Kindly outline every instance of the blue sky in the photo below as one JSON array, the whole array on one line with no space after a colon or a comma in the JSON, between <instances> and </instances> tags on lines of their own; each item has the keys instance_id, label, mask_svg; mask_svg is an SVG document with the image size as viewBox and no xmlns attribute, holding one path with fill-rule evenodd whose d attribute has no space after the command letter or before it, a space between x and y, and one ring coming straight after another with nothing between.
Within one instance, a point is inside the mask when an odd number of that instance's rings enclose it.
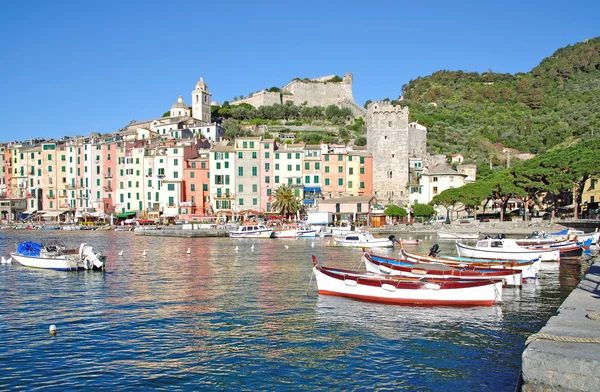
<instances>
[{"instance_id":1,"label":"blue sky","mask_svg":"<svg viewBox=\"0 0 600 392\"><path fill-rule=\"evenodd\" d=\"M0 2L0 108L0 142L40 137L47 138L115 132L134 119L138 121L159 117L182 95L188 106L195 83L203 76L215 101L220 102L273 86L283 86L295 77L314 77L352 72L354 99L361 106L365 101L399 97L402 85L413 79L442 69L484 72L527 72L558 48L600 35L600 2L593 0L565 2L553 1L456 2L354 1L177 1L57 1Z\"/></svg>"}]
</instances>

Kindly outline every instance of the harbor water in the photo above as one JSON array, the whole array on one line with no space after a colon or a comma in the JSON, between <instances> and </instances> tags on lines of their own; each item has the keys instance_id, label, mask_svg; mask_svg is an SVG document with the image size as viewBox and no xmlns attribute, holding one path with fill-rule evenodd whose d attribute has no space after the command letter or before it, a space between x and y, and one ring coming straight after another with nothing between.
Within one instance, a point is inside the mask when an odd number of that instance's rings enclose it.
<instances>
[{"instance_id":1,"label":"harbor water","mask_svg":"<svg viewBox=\"0 0 600 392\"><path fill-rule=\"evenodd\" d=\"M0 264L0 390L139 390L301 390L346 391L350 390L465 391L514 391L519 382L521 358L526 338L541 328L580 279L585 264L562 264L541 272L540 277L520 288L505 288L501 305L460 308L379 305L335 297L319 296L311 274L313 253L325 265L350 269L361 268L361 250L327 247L329 239L257 240L218 238L176 238L137 236L132 232L96 231L33 231L1 230L0 253L6 257L18 242L55 239L74 247L85 241L107 256L106 272L64 272L29 269L16 264ZM421 236L422 243L413 249L425 254L434 242L439 244L444 254L455 254L454 243ZM56 325L57 335L49 335L49 325ZM388 255L398 254L398 249L379 252Z\"/></svg>"}]
</instances>

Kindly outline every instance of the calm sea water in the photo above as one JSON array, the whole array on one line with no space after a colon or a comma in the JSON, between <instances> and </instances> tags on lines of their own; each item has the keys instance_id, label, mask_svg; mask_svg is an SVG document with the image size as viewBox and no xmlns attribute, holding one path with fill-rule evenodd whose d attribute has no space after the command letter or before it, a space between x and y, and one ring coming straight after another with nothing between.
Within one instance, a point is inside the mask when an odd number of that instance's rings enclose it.
<instances>
[{"instance_id":1,"label":"calm sea water","mask_svg":"<svg viewBox=\"0 0 600 392\"><path fill-rule=\"evenodd\" d=\"M501 306L468 308L412 307L371 304L340 298L319 296L311 272L313 253L326 265L355 269L360 263L360 250L326 247L328 239L272 240L199 239L140 237L128 232L1 231L0 253L7 256L21 240L57 239L74 246L86 241L108 256L106 272L59 272L28 269L17 264L0 265L0 390L127 390L138 389L177 390L303 390L513 391L519 382L521 357L526 337L539 330L581 278L581 265L570 265L543 272L541 277L519 289L505 289ZM425 253L435 240L447 255L455 252L452 244L421 236L424 240L416 249ZM58 334L52 338L47 331L51 323L57 326Z\"/></svg>"}]
</instances>

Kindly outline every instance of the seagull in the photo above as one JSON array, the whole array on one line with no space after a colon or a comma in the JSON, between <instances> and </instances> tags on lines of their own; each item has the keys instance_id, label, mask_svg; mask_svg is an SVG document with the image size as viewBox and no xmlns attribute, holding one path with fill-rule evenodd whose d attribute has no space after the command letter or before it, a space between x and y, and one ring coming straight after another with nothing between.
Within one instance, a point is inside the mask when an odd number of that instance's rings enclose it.
<instances>
[{"instance_id":1,"label":"seagull","mask_svg":"<svg viewBox=\"0 0 600 392\"><path fill-rule=\"evenodd\" d=\"M311 247L314 248L314 242L315 241L311 242Z\"/></svg>"},{"instance_id":2,"label":"seagull","mask_svg":"<svg viewBox=\"0 0 600 392\"><path fill-rule=\"evenodd\" d=\"M236 253L239 252L239 246L235 246L237 247L235 249Z\"/></svg>"},{"instance_id":3,"label":"seagull","mask_svg":"<svg viewBox=\"0 0 600 392\"><path fill-rule=\"evenodd\" d=\"M122 249L118 254L118 256L123 256L124 251Z\"/></svg>"},{"instance_id":4,"label":"seagull","mask_svg":"<svg viewBox=\"0 0 600 392\"><path fill-rule=\"evenodd\" d=\"M3 256L2 255L0 262L3 264L7 264L8 262L8 260Z\"/></svg>"},{"instance_id":5,"label":"seagull","mask_svg":"<svg viewBox=\"0 0 600 392\"><path fill-rule=\"evenodd\" d=\"M189 247L187 250L187 254L190 255L191 254L191 250Z\"/></svg>"},{"instance_id":6,"label":"seagull","mask_svg":"<svg viewBox=\"0 0 600 392\"><path fill-rule=\"evenodd\" d=\"M286 248L284 249L289 249L289 246L287 245L283 246Z\"/></svg>"},{"instance_id":7,"label":"seagull","mask_svg":"<svg viewBox=\"0 0 600 392\"><path fill-rule=\"evenodd\" d=\"M254 250L254 243L251 247L251 250Z\"/></svg>"},{"instance_id":8,"label":"seagull","mask_svg":"<svg viewBox=\"0 0 600 392\"><path fill-rule=\"evenodd\" d=\"M147 253L145 249L144 250L142 256L145 257L147 256Z\"/></svg>"}]
</instances>

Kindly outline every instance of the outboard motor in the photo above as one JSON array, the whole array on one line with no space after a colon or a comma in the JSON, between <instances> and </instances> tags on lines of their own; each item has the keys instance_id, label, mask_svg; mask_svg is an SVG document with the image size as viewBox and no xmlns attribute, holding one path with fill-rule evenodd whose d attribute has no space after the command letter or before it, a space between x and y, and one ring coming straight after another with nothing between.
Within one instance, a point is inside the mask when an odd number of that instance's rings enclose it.
<instances>
[{"instance_id":1,"label":"outboard motor","mask_svg":"<svg viewBox=\"0 0 600 392\"><path fill-rule=\"evenodd\" d=\"M438 244L434 244L430 249L429 253L429 257L437 257L437 256L440 252L439 246Z\"/></svg>"},{"instance_id":2,"label":"outboard motor","mask_svg":"<svg viewBox=\"0 0 600 392\"><path fill-rule=\"evenodd\" d=\"M387 238L391 241L393 242L391 243L399 242L395 239L397 238L393 235L391 235Z\"/></svg>"},{"instance_id":3,"label":"outboard motor","mask_svg":"<svg viewBox=\"0 0 600 392\"><path fill-rule=\"evenodd\" d=\"M498 234L495 238L496 239L504 239L507 237L502 233Z\"/></svg>"}]
</instances>

